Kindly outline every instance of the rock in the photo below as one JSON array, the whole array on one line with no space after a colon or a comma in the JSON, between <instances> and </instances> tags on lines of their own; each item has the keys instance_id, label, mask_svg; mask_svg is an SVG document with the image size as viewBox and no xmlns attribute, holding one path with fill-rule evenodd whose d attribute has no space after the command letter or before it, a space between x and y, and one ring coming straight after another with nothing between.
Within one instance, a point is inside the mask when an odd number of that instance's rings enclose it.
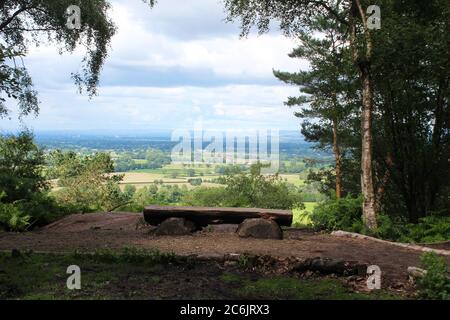
<instances>
[{"instance_id":1,"label":"rock","mask_svg":"<svg viewBox=\"0 0 450 320\"><path fill-rule=\"evenodd\" d=\"M411 283L415 283L416 280L425 276L427 272L426 270L420 268L414 267L408 267L407 270L409 278L409 280Z\"/></svg>"},{"instance_id":2,"label":"rock","mask_svg":"<svg viewBox=\"0 0 450 320\"><path fill-rule=\"evenodd\" d=\"M194 223L190 221L183 218L169 218L164 221L155 229L154 234L158 236L171 235L188 235L195 231L196 227Z\"/></svg>"},{"instance_id":3,"label":"rock","mask_svg":"<svg viewBox=\"0 0 450 320\"><path fill-rule=\"evenodd\" d=\"M247 219L242 223L239 226L238 230L236 231L240 237L248 238L249 237L260 239L282 239L283 235L280 226L274 221L261 218L257 218L255 219Z\"/></svg>"},{"instance_id":4,"label":"rock","mask_svg":"<svg viewBox=\"0 0 450 320\"><path fill-rule=\"evenodd\" d=\"M229 261L239 261L241 258L241 254L235 253L230 253L225 255L225 259Z\"/></svg>"},{"instance_id":5,"label":"rock","mask_svg":"<svg viewBox=\"0 0 450 320\"><path fill-rule=\"evenodd\" d=\"M237 265L239 263L236 261L225 261L224 263L224 267L233 267Z\"/></svg>"}]
</instances>

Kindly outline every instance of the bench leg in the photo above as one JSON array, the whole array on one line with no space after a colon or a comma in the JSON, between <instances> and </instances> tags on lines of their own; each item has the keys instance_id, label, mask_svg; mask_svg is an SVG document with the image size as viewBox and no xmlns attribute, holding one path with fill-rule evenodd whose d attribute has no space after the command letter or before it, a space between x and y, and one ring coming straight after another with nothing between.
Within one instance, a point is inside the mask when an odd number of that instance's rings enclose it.
<instances>
[{"instance_id":1,"label":"bench leg","mask_svg":"<svg viewBox=\"0 0 450 320\"><path fill-rule=\"evenodd\" d=\"M187 235L191 234L198 229L196 225L191 221L184 218L169 218L165 220L155 229L154 234L158 236L167 236L165 235L174 236Z\"/></svg>"},{"instance_id":2,"label":"bench leg","mask_svg":"<svg viewBox=\"0 0 450 320\"><path fill-rule=\"evenodd\" d=\"M239 237L247 238L270 239L276 239L281 240L283 237L283 233L280 227L277 223L272 220L268 219L256 218L258 219L247 219L239 225L238 231L236 231Z\"/></svg>"}]
</instances>

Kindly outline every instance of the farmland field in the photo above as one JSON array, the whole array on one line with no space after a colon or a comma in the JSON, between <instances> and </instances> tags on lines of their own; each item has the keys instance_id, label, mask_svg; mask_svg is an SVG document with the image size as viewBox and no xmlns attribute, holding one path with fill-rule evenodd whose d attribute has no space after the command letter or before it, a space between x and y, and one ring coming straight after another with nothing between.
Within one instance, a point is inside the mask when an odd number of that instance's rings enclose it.
<instances>
[{"instance_id":1,"label":"farmland field","mask_svg":"<svg viewBox=\"0 0 450 320\"><path fill-rule=\"evenodd\" d=\"M165 185L171 185L186 186L189 188L194 187L187 181L193 177L179 177L173 178L166 174L158 173L159 170L143 170L141 171L135 171L131 172L119 173L124 175L124 180L119 184L123 187L126 185L130 185L134 186L138 189L151 185L157 182L161 183ZM216 175L214 176L209 176L195 177L195 178L201 178L205 181L206 180L210 180L220 177ZM211 183L209 182L205 182L201 185L210 187L219 186L219 184Z\"/></svg>"},{"instance_id":2,"label":"farmland field","mask_svg":"<svg viewBox=\"0 0 450 320\"><path fill-rule=\"evenodd\" d=\"M288 182L298 187L304 186L305 182L302 178L301 180L299 174L282 174L279 176Z\"/></svg>"},{"instance_id":3,"label":"farmland field","mask_svg":"<svg viewBox=\"0 0 450 320\"><path fill-rule=\"evenodd\" d=\"M128 172L116 173L119 174L123 174L124 178L120 185L133 185L139 188L153 184L156 181L162 181L163 184L169 184L167 185L175 184L179 185L188 184L188 179L195 178L200 178L204 181L210 181L219 178L221 175L213 174L208 174L200 175L202 170L198 171L198 168L194 169L196 174L192 177L188 177L182 174L177 173L178 168L174 167L171 165L160 169L153 169L139 170ZM300 179L299 174L283 174L279 176L289 183L299 187L305 185L304 180ZM220 184L205 182L201 185L216 186Z\"/></svg>"}]
</instances>

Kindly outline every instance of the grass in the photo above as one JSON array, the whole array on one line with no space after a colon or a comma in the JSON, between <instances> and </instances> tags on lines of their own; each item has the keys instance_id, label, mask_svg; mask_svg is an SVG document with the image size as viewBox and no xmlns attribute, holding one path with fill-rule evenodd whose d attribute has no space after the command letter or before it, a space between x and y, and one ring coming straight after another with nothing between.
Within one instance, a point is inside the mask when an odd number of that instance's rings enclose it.
<instances>
[{"instance_id":1,"label":"grass","mask_svg":"<svg viewBox=\"0 0 450 320\"><path fill-rule=\"evenodd\" d=\"M289 183L295 185L295 186L300 187L305 185L305 180L301 179L300 178L299 174L280 174L280 177L285 180Z\"/></svg>"},{"instance_id":2,"label":"grass","mask_svg":"<svg viewBox=\"0 0 450 320\"><path fill-rule=\"evenodd\" d=\"M245 299L262 299L279 300L283 299L300 300L362 300L377 299L386 300L399 298L384 291L378 291L370 293L354 293L345 288L342 282L336 279L300 279L289 277L276 277L264 278L254 281L250 281L231 274L226 274L222 276L222 280L234 283L239 283L242 285L235 290L239 297Z\"/></svg>"},{"instance_id":3,"label":"grass","mask_svg":"<svg viewBox=\"0 0 450 320\"><path fill-rule=\"evenodd\" d=\"M101 250L91 253L76 252L71 254L43 254L23 253L17 258L8 253L0 253L0 299L46 300L61 299L61 300L78 298L89 299L113 299L118 297L111 289L111 284L120 285L124 278L128 281L134 274L139 275L137 281L148 281L147 276L139 277L140 274L146 275L145 271L161 265L166 265L174 262L174 255L166 254L153 250L149 251L129 248L125 248L119 251ZM69 265L77 265L81 267L82 291L72 291L67 289L66 282L69 276L66 272Z\"/></svg>"},{"instance_id":4,"label":"grass","mask_svg":"<svg viewBox=\"0 0 450 320\"><path fill-rule=\"evenodd\" d=\"M133 159L134 163L137 164L147 164L148 162L147 160L143 159Z\"/></svg>"},{"instance_id":5,"label":"grass","mask_svg":"<svg viewBox=\"0 0 450 320\"><path fill-rule=\"evenodd\" d=\"M190 178L184 174L183 169L170 169L165 167L162 169L147 169L135 170L127 172L116 174L125 174L124 182L131 181L152 181L155 179L162 179L167 177L174 173L178 174L178 178ZM297 186L304 186L304 180L300 178L298 174L283 174L279 176L284 179L288 182ZM222 175L212 172L207 171L211 169L205 170L201 170L195 167L195 177L204 177L207 179L213 179L218 178ZM203 176L199 175L202 173L204 174Z\"/></svg>"},{"instance_id":6,"label":"grass","mask_svg":"<svg viewBox=\"0 0 450 320\"><path fill-rule=\"evenodd\" d=\"M239 268L223 268L214 263L200 262L188 259L180 259L171 254L129 248L118 251L102 250L91 253L51 254L24 253L13 255L9 253L0 253L0 299L40 300L95 299L103 300L108 299L225 299L387 299L393 297L383 292L367 294L350 292L339 279L318 279L306 280L283 276L269 277ZM78 265L81 270L81 290L67 290L66 283L69 276L66 272L69 265Z\"/></svg>"},{"instance_id":7,"label":"grass","mask_svg":"<svg viewBox=\"0 0 450 320\"><path fill-rule=\"evenodd\" d=\"M188 169L187 167L183 169L182 165L170 164L161 169L145 169L122 173L125 176L121 184L124 188L125 185L132 185L139 189L153 184L157 180L162 180L163 184L170 185L176 185L181 186L185 185L191 188L192 186L188 183L188 179L193 178L199 178L210 181L221 177L212 171L215 169L207 168L194 168L196 175L195 177L187 177L183 170ZM284 174L279 176L295 186L304 186L304 180L300 179L298 174ZM220 186L220 184L205 182L201 186L215 187ZM176 173L176 178L171 174ZM201 172L203 172L204 176L200 176Z\"/></svg>"},{"instance_id":8,"label":"grass","mask_svg":"<svg viewBox=\"0 0 450 320\"><path fill-rule=\"evenodd\" d=\"M305 202L304 205L305 205L305 209L294 209L293 212L293 226L298 227L303 227L308 226L312 223L311 222L309 215L314 209L317 205L319 203L315 202Z\"/></svg>"},{"instance_id":9,"label":"grass","mask_svg":"<svg viewBox=\"0 0 450 320\"><path fill-rule=\"evenodd\" d=\"M124 175L124 179L123 179L122 183L126 184L130 184L137 183L135 184L142 183L152 183L156 180L163 179L164 175L158 173L142 172L127 172L125 173L119 173Z\"/></svg>"},{"instance_id":10,"label":"grass","mask_svg":"<svg viewBox=\"0 0 450 320\"><path fill-rule=\"evenodd\" d=\"M157 174L165 176L169 176L172 174L176 174L180 176L186 176L186 170L194 170L197 177L202 173L209 176L216 174L214 165L208 168L206 165L186 166L181 165L183 164L168 164L161 168L155 169L142 169L130 171L133 173L144 173Z\"/></svg>"}]
</instances>

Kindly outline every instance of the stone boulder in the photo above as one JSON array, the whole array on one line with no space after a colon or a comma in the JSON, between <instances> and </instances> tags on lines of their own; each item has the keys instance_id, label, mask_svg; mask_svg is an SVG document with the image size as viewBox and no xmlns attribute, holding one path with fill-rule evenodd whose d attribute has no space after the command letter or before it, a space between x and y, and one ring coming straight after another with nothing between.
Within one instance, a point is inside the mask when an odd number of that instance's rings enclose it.
<instances>
[{"instance_id":1,"label":"stone boulder","mask_svg":"<svg viewBox=\"0 0 450 320\"><path fill-rule=\"evenodd\" d=\"M247 238L252 237L250 238L265 239L282 239L283 235L282 231L279 225L275 222L271 220L260 218L255 219L247 219L242 223L239 226L238 230L236 231L240 237Z\"/></svg>"},{"instance_id":2,"label":"stone boulder","mask_svg":"<svg viewBox=\"0 0 450 320\"><path fill-rule=\"evenodd\" d=\"M195 231L196 227L194 223L190 221L183 218L168 218L159 225L154 231L154 235L159 236L171 235L174 236L184 235L188 235Z\"/></svg>"}]
</instances>

